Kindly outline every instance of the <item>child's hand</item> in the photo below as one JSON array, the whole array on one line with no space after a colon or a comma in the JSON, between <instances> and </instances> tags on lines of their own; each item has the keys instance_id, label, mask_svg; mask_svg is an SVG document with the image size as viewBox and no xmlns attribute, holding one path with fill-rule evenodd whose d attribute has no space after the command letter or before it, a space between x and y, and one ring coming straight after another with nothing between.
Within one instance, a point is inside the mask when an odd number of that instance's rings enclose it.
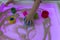
<instances>
[{"instance_id":1,"label":"child's hand","mask_svg":"<svg viewBox=\"0 0 60 40\"><path fill-rule=\"evenodd\" d=\"M31 10L29 15L27 15L25 22L27 22L28 24L29 21L33 23L34 23L33 20L34 22L34 17L33 19L34 15L34 14L39 7L41 0L36 0Z\"/></svg>"},{"instance_id":2,"label":"child's hand","mask_svg":"<svg viewBox=\"0 0 60 40\"><path fill-rule=\"evenodd\" d=\"M26 19L25 21L28 25L29 20L32 24L33 26L34 24L34 17L33 19L34 14L33 16L30 12L30 14L26 16Z\"/></svg>"}]
</instances>

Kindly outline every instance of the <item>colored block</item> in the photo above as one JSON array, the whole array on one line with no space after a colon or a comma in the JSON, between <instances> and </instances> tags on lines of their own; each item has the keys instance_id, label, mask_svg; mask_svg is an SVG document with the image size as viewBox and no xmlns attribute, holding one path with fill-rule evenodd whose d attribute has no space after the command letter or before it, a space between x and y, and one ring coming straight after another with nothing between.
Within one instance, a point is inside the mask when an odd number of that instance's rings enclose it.
<instances>
[{"instance_id":1,"label":"colored block","mask_svg":"<svg viewBox=\"0 0 60 40\"><path fill-rule=\"evenodd\" d=\"M25 17L27 15L27 11L24 11L23 14Z\"/></svg>"},{"instance_id":2,"label":"colored block","mask_svg":"<svg viewBox=\"0 0 60 40\"><path fill-rule=\"evenodd\" d=\"M38 19L38 13L35 13L34 15L34 19Z\"/></svg>"},{"instance_id":3,"label":"colored block","mask_svg":"<svg viewBox=\"0 0 60 40\"><path fill-rule=\"evenodd\" d=\"M49 14L49 12L45 10L41 12L43 13L40 15L44 18L48 18Z\"/></svg>"},{"instance_id":4,"label":"colored block","mask_svg":"<svg viewBox=\"0 0 60 40\"><path fill-rule=\"evenodd\" d=\"M16 13L16 9L15 8L11 8L11 11L14 15Z\"/></svg>"},{"instance_id":5,"label":"colored block","mask_svg":"<svg viewBox=\"0 0 60 40\"><path fill-rule=\"evenodd\" d=\"M8 16L8 20L10 24L13 24L17 21L16 20L14 16L10 16L9 18Z\"/></svg>"}]
</instances>

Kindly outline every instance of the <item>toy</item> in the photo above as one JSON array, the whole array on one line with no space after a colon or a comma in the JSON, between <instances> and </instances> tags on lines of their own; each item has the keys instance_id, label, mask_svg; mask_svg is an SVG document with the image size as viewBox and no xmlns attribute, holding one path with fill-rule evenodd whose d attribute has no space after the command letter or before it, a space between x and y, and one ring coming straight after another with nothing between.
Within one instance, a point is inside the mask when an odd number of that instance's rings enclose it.
<instances>
[{"instance_id":1,"label":"toy","mask_svg":"<svg viewBox=\"0 0 60 40\"><path fill-rule=\"evenodd\" d=\"M45 10L41 12L43 13L40 15L44 18L48 18L49 12Z\"/></svg>"},{"instance_id":2,"label":"toy","mask_svg":"<svg viewBox=\"0 0 60 40\"><path fill-rule=\"evenodd\" d=\"M24 11L23 14L25 17L27 15L27 11Z\"/></svg>"},{"instance_id":3,"label":"toy","mask_svg":"<svg viewBox=\"0 0 60 40\"><path fill-rule=\"evenodd\" d=\"M15 8L11 8L11 11L14 15L16 13L16 9Z\"/></svg>"},{"instance_id":4,"label":"toy","mask_svg":"<svg viewBox=\"0 0 60 40\"><path fill-rule=\"evenodd\" d=\"M31 21L28 21L28 23L25 21L26 17L24 19L25 26L26 25L30 26L32 23Z\"/></svg>"},{"instance_id":5,"label":"toy","mask_svg":"<svg viewBox=\"0 0 60 40\"><path fill-rule=\"evenodd\" d=\"M35 13L34 15L34 19L38 19L38 13Z\"/></svg>"},{"instance_id":6,"label":"toy","mask_svg":"<svg viewBox=\"0 0 60 40\"><path fill-rule=\"evenodd\" d=\"M13 24L17 21L16 20L14 16L10 16L9 18L8 16L8 20L10 24Z\"/></svg>"}]
</instances>

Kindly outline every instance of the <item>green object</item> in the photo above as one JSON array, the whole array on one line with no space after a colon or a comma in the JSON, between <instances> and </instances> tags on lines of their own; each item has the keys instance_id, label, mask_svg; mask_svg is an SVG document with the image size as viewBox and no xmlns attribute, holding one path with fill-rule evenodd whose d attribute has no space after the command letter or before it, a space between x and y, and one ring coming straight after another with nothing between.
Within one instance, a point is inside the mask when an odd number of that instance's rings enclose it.
<instances>
[{"instance_id":1,"label":"green object","mask_svg":"<svg viewBox=\"0 0 60 40\"><path fill-rule=\"evenodd\" d=\"M34 15L34 19L38 19L38 13L35 13Z\"/></svg>"},{"instance_id":2,"label":"green object","mask_svg":"<svg viewBox=\"0 0 60 40\"><path fill-rule=\"evenodd\" d=\"M14 15L16 13L16 9L15 8L11 8L11 11Z\"/></svg>"}]
</instances>

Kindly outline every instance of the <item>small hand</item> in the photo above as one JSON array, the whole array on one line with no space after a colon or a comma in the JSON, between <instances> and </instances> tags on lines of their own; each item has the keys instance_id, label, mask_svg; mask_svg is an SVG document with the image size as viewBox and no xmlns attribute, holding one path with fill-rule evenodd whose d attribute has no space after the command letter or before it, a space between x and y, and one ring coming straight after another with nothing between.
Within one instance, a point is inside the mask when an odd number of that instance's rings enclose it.
<instances>
[{"instance_id":1,"label":"small hand","mask_svg":"<svg viewBox=\"0 0 60 40\"><path fill-rule=\"evenodd\" d=\"M27 15L25 21L27 25L28 23L29 21L30 23L30 25L34 25L34 19L32 14L28 14L30 15Z\"/></svg>"}]
</instances>

